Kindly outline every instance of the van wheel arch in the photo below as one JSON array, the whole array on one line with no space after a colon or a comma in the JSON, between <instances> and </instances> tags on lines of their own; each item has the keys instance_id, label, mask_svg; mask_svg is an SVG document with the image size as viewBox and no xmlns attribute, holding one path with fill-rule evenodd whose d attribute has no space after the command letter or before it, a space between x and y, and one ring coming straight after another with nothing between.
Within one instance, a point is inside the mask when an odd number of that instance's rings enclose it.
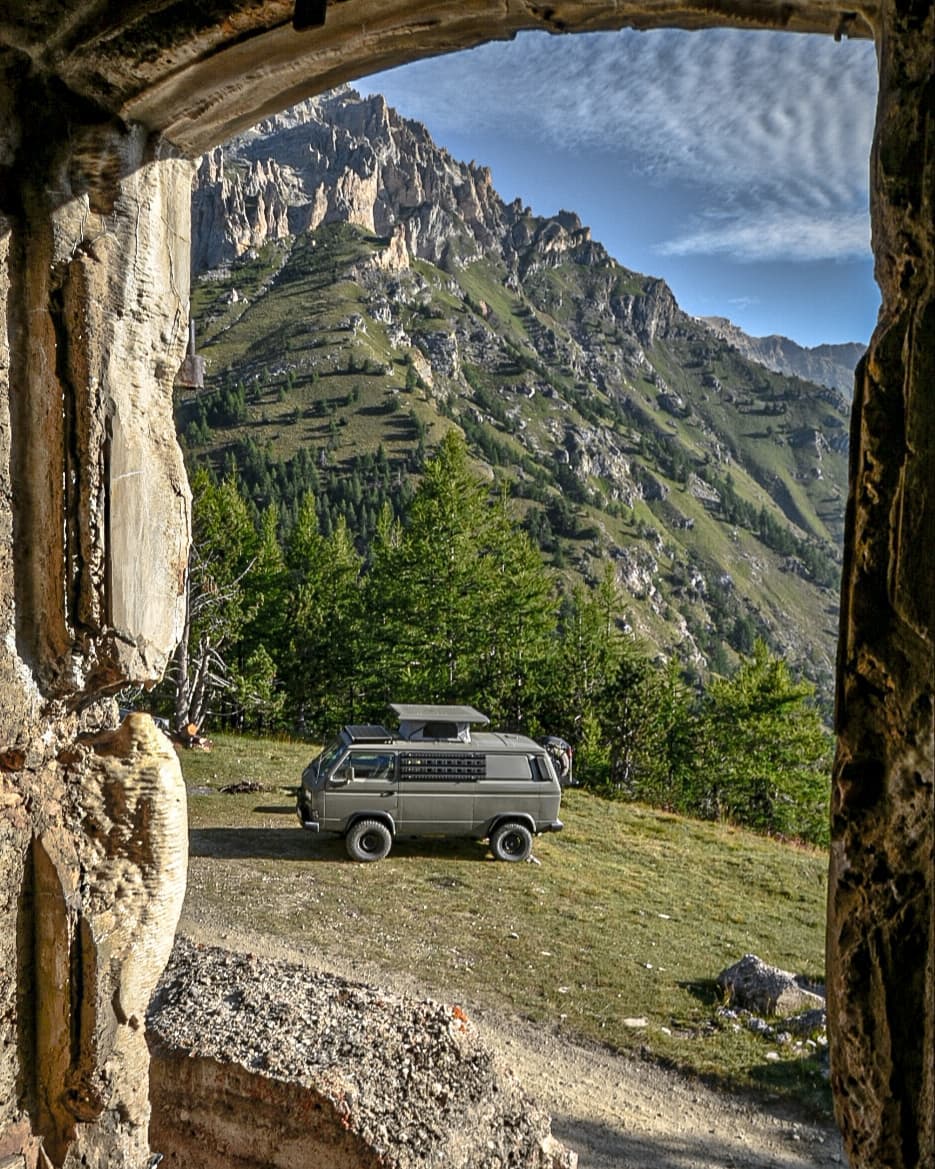
<instances>
[{"instance_id":1,"label":"van wheel arch","mask_svg":"<svg viewBox=\"0 0 935 1169\"><path fill-rule=\"evenodd\" d=\"M532 835L538 835L536 825L532 816L523 812L516 813L502 813L497 815L490 821L486 835L490 839L504 824L518 824L527 828Z\"/></svg>"},{"instance_id":2,"label":"van wheel arch","mask_svg":"<svg viewBox=\"0 0 935 1169\"><path fill-rule=\"evenodd\" d=\"M505 817L500 819L490 833L490 848L497 860L511 862L524 861L531 855L534 830L527 817Z\"/></svg>"},{"instance_id":3,"label":"van wheel arch","mask_svg":"<svg viewBox=\"0 0 935 1169\"><path fill-rule=\"evenodd\" d=\"M361 862L371 862L385 858L391 850L394 837L392 824L387 822L384 818L360 817L349 826L345 835L345 844L346 850L351 859Z\"/></svg>"}]
</instances>

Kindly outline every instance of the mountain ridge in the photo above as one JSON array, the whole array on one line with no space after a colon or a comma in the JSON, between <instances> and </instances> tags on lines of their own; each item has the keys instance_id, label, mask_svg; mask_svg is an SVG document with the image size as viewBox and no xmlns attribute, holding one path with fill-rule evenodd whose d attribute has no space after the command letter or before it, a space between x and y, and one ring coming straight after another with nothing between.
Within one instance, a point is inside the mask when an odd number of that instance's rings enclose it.
<instances>
[{"instance_id":1,"label":"mountain ridge","mask_svg":"<svg viewBox=\"0 0 935 1169\"><path fill-rule=\"evenodd\" d=\"M841 391L850 398L853 393L855 367L868 346L861 342L828 343L807 347L779 334L752 336L724 316L708 316L698 318L718 336L732 344L747 357L776 372L792 374Z\"/></svg>"},{"instance_id":2,"label":"mountain ridge","mask_svg":"<svg viewBox=\"0 0 935 1169\"><path fill-rule=\"evenodd\" d=\"M683 311L665 281L630 271L613 259L572 211L542 218L495 193L488 169L454 161L420 125L399 117L384 101L343 89L266 122L201 160L193 191L193 309L209 371L207 393L180 396L178 421L191 458L238 470L259 508L275 498L288 512L299 477L348 520L364 544L378 499L347 498L369 492L378 451L398 493L418 470L419 454L453 424L465 433L479 468L511 492L520 518L559 572L594 580L609 561L628 596L629 624L662 653L678 651L700 669L723 668L759 634L826 685L834 658L834 602L846 480L847 402L839 392L765 370Z\"/></svg>"},{"instance_id":3,"label":"mountain ridge","mask_svg":"<svg viewBox=\"0 0 935 1169\"><path fill-rule=\"evenodd\" d=\"M490 168L456 161L444 148L436 147L423 124L399 116L380 94L363 99L348 85L311 100L270 118L203 157L195 192L193 238L193 270L195 275L236 258L248 249L335 221L348 221L376 234L389 235L399 227L410 254L440 264L456 239L459 262L471 257L463 234L452 236L450 218L440 213L442 206L458 208L475 253L497 246L503 259L518 261L517 249L532 242L526 225L533 219L545 224L543 243L561 251L577 249L579 259L590 251L596 261L612 259L574 211L560 210L553 216L534 217L518 198L507 204L494 189ZM723 315L695 318L750 359L769 368L852 394L854 368L867 346L859 342L803 346L781 334L752 336ZM383 193L372 179L390 161L400 162L409 153L415 164ZM224 186L223 158L232 149L251 166L243 183ZM410 150L370 151L358 140L378 138L392 130L391 140L408 130ZM320 116L346 102L352 98L358 114L339 133ZM317 141L308 142L308 156L302 157L287 141L297 126L319 131ZM418 171L430 153L444 161L429 181ZM314 188L297 178L303 171L314 176ZM663 286L675 305L675 297L663 279L646 277ZM213 187L220 201L204 198ZM211 224L212 212L222 227ZM280 159L268 157L279 149Z\"/></svg>"}]
</instances>

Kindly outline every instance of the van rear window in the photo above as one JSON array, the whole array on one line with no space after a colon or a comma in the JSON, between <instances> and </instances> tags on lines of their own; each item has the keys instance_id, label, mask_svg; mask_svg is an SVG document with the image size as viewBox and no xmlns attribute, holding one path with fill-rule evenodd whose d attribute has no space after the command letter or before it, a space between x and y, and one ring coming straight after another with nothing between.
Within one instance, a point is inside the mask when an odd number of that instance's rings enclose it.
<instances>
[{"instance_id":1,"label":"van rear window","mask_svg":"<svg viewBox=\"0 0 935 1169\"><path fill-rule=\"evenodd\" d=\"M541 781L555 781L555 777L551 761L547 755L536 756L532 756L530 760L534 778Z\"/></svg>"},{"instance_id":2,"label":"van rear window","mask_svg":"<svg viewBox=\"0 0 935 1169\"><path fill-rule=\"evenodd\" d=\"M509 780L516 779L527 780L532 778L530 765L528 757L523 755L508 755L488 754L487 758L486 779Z\"/></svg>"}]
</instances>

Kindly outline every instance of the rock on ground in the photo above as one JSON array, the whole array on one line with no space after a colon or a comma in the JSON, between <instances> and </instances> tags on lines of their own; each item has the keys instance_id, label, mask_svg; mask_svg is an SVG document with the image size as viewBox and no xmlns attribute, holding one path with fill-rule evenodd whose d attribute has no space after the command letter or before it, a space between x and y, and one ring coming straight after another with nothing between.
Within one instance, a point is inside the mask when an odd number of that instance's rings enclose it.
<instances>
[{"instance_id":1,"label":"rock on ground","mask_svg":"<svg viewBox=\"0 0 935 1169\"><path fill-rule=\"evenodd\" d=\"M577 1157L551 1136L550 1122L482 1041L475 1026L460 1007L410 999L287 962L276 962L179 940L153 1002L147 1025L151 1050L152 1148L165 1154L167 1166L197 1163L204 1169L259 1166L296 1167L315 1162L315 1152L336 1169L410 1169L429 1165L455 1169L575 1169Z\"/></svg>"},{"instance_id":2,"label":"rock on ground","mask_svg":"<svg viewBox=\"0 0 935 1169\"><path fill-rule=\"evenodd\" d=\"M802 977L769 965L753 954L748 954L718 975L717 983L730 1005L766 1016L786 1015L824 1008L824 996L810 987Z\"/></svg>"}]
</instances>

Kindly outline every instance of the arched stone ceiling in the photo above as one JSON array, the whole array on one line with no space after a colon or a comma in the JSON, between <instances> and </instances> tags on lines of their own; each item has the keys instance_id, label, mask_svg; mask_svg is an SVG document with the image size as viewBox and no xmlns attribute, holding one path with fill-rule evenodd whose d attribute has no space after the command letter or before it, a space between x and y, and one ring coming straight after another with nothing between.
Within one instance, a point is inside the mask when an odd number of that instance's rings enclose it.
<instances>
[{"instance_id":1,"label":"arched stone ceiling","mask_svg":"<svg viewBox=\"0 0 935 1169\"><path fill-rule=\"evenodd\" d=\"M871 37L879 6L873 2L849 9L834 0L535 0L333 0L218 0L29 0L0 16L0 44L7 46L8 60L64 85L99 110L159 133L186 154L195 155L263 117L308 96L344 82L421 57L447 53L529 29L560 33L621 29L737 27Z\"/></svg>"}]
</instances>

